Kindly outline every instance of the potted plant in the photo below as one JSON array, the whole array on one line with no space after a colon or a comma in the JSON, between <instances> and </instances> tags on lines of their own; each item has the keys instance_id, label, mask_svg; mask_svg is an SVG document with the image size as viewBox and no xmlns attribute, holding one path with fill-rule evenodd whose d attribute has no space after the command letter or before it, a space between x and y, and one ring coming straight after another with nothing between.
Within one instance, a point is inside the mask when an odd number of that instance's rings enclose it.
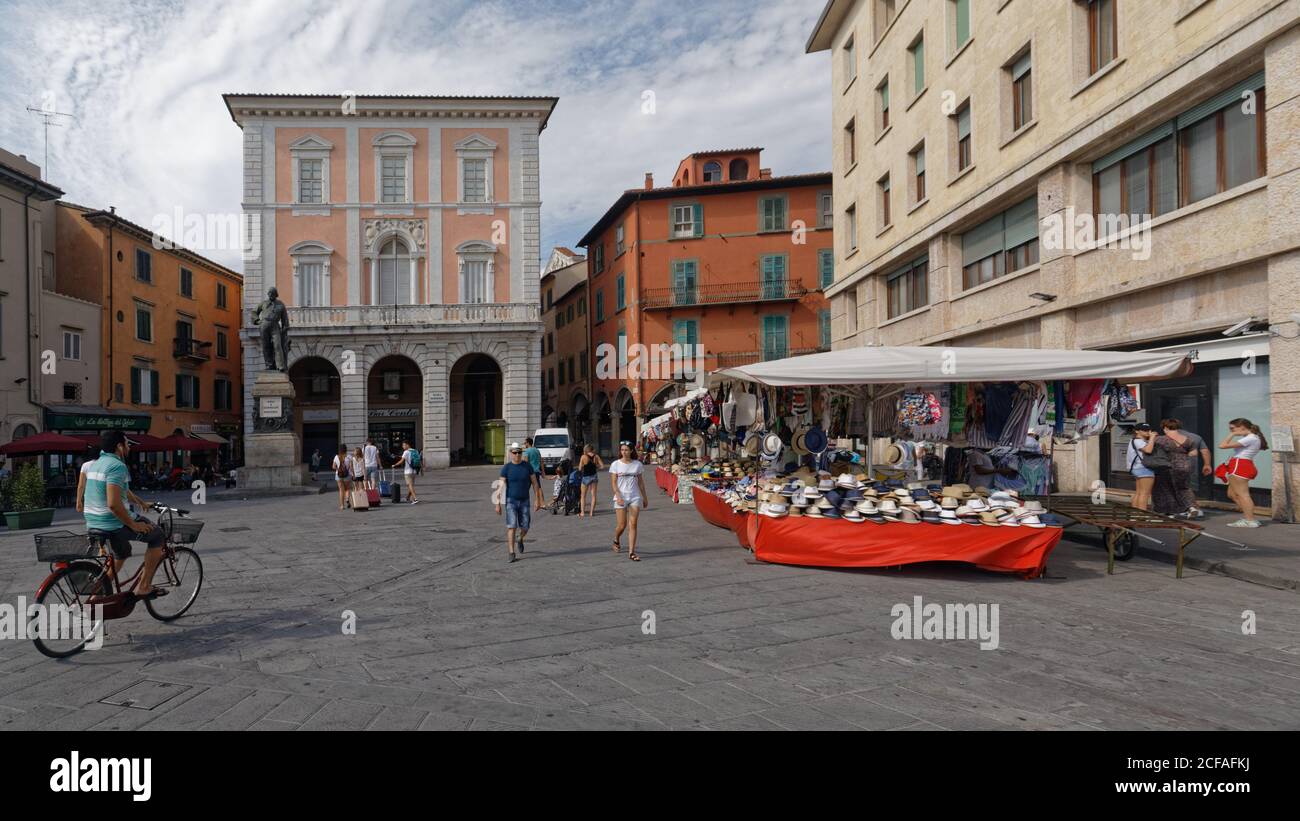
<instances>
[{"instance_id":1,"label":"potted plant","mask_svg":"<svg viewBox=\"0 0 1300 821\"><path fill-rule=\"evenodd\" d=\"M4 514L8 527L12 530L47 527L52 524L54 508L45 506L45 482L39 467L33 463L20 468L10 482L9 490L8 508Z\"/></svg>"}]
</instances>

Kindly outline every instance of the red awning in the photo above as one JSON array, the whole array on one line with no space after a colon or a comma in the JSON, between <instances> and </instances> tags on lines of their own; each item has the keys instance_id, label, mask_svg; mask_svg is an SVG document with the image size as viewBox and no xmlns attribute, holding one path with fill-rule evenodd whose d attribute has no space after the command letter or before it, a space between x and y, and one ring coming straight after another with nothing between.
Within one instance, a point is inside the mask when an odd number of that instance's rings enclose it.
<instances>
[{"instance_id":1,"label":"red awning","mask_svg":"<svg viewBox=\"0 0 1300 821\"><path fill-rule=\"evenodd\" d=\"M174 450L195 452L219 450L220 445L201 438L179 435L174 435L157 441L164 446L158 449L165 450Z\"/></svg>"},{"instance_id":2,"label":"red awning","mask_svg":"<svg viewBox=\"0 0 1300 821\"><path fill-rule=\"evenodd\" d=\"M45 432L23 438L0 447L0 453L9 456L18 456L35 455L51 453L81 453L85 451L87 442L61 433Z\"/></svg>"}]
</instances>

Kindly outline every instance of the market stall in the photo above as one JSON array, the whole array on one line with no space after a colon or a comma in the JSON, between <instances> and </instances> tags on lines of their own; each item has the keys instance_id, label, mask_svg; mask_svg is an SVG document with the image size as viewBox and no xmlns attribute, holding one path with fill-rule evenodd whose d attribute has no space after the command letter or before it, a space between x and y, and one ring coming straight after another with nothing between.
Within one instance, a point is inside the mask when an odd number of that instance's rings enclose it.
<instances>
[{"instance_id":1,"label":"market stall","mask_svg":"<svg viewBox=\"0 0 1300 821\"><path fill-rule=\"evenodd\" d=\"M1031 577L1042 574L1048 555L1061 538L1061 523L1050 515L1052 442L1080 440L1101 432L1132 409L1131 383L1183 375L1190 366L1184 354L987 348L865 347L760 363L713 372L709 380L721 407L720 444L760 458L761 469L730 488L710 488L716 497L746 519L745 534L758 559L789 564L860 567L954 560ZM871 442L890 437L889 472L878 471ZM703 515L714 508L707 499L696 505ZM868 442L863 454L854 449L858 437Z\"/></svg>"}]
</instances>

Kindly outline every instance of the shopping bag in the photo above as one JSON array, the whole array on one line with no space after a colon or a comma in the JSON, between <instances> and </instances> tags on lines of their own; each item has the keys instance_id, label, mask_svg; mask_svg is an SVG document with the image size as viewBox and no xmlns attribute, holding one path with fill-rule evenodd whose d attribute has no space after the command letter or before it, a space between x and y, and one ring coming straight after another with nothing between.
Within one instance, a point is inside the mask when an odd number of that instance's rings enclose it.
<instances>
[{"instance_id":1,"label":"shopping bag","mask_svg":"<svg viewBox=\"0 0 1300 821\"><path fill-rule=\"evenodd\" d=\"M355 488L350 493L351 508L355 511L363 511L369 509L369 498L366 490L362 488Z\"/></svg>"}]
</instances>

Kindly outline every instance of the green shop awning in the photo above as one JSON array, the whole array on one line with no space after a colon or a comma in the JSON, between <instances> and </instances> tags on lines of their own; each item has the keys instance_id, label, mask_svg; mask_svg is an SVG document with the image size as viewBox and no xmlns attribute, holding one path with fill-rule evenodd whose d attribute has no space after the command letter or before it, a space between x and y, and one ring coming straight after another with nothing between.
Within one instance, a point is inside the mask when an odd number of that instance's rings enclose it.
<instances>
[{"instance_id":1,"label":"green shop awning","mask_svg":"<svg viewBox=\"0 0 1300 821\"><path fill-rule=\"evenodd\" d=\"M103 408L78 406L60 406L45 409L45 430L64 431L96 431L114 429L128 431L147 432L151 426L151 417L146 413L111 411Z\"/></svg>"}]
</instances>

